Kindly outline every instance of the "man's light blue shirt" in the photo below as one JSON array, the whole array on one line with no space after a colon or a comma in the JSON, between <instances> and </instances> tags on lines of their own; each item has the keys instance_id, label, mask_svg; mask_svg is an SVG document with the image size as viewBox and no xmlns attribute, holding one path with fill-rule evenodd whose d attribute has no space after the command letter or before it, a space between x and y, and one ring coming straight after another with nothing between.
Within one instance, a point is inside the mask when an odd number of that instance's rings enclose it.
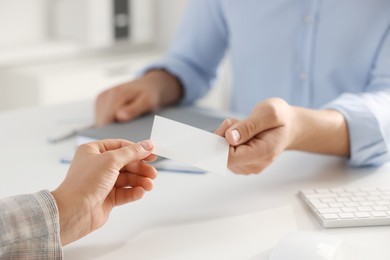
<instances>
[{"instance_id":1,"label":"man's light blue shirt","mask_svg":"<svg viewBox=\"0 0 390 260\"><path fill-rule=\"evenodd\" d=\"M218 65L228 50L233 66L233 89L231 95L231 107L234 112L249 114L256 103L271 97L281 97L292 105L318 109L323 108L336 109L344 115L347 121L350 135L351 147L350 164L355 165L378 165L390 160L390 2L385 0L198 0L190 0L180 28L166 57L159 64L154 64L148 68L164 68L179 78L185 90L184 103L191 103L205 95L212 85L217 73Z\"/></svg>"}]
</instances>

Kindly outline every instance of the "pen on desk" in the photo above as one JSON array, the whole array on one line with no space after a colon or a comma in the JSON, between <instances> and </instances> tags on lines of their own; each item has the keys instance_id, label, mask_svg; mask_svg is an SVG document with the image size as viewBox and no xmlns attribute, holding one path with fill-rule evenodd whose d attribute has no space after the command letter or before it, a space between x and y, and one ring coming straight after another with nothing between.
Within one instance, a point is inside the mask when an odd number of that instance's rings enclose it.
<instances>
[{"instance_id":1,"label":"pen on desk","mask_svg":"<svg viewBox=\"0 0 390 260\"><path fill-rule=\"evenodd\" d=\"M180 173L198 174L205 174L206 172L207 171L197 170L180 169L170 168L160 167L156 167L156 170L159 171L169 172Z\"/></svg>"},{"instance_id":2,"label":"pen on desk","mask_svg":"<svg viewBox=\"0 0 390 260\"><path fill-rule=\"evenodd\" d=\"M64 141L71 138L76 136L80 131L93 128L96 126L92 125L89 125L89 126L78 128L80 129L74 129L64 134L57 136L53 137L49 137L47 140L49 143L54 144L59 142Z\"/></svg>"},{"instance_id":3,"label":"pen on desk","mask_svg":"<svg viewBox=\"0 0 390 260\"><path fill-rule=\"evenodd\" d=\"M61 164L71 164L72 160L70 159L65 158L61 158L60 161Z\"/></svg>"},{"instance_id":4,"label":"pen on desk","mask_svg":"<svg viewBox=\"0 0 390 260\"><path fill-rule=\"evenodd\" d=\"M206 172L206 171L194 169L183 169L175 168L159 167L155 167L156 170L160 172L169 172L176 173L195 174L205 174ZM62 156L64 157L60 158L60 163L63 164L71 164L72 162L72 157L68 156Z\"/></svg>"}]
</instances>

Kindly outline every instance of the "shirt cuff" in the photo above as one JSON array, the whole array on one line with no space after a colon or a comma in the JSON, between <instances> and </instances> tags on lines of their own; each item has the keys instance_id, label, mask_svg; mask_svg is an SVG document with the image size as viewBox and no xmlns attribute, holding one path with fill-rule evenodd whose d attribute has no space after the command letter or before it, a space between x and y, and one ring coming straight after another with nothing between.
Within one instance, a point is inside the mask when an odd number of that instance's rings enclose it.
<instances>
[{"instance_id":1,"label":"shirt cuff","mask_svg":"<svg viewBox=\"0 0 390 260\"><path fill-rule=\"evenodd\" d=\"M170 57L166 57L161 61L150 65L145 68L138 73L140 77L148 71L156 69L163 69L167 71L178 78L183 88L184 92L183 98L181 101L181 105L190 105L194 103L198 99L202 97L207 94L210 85L194 68L181 60Z\"/></svg>"},{"instance_id":2,"label":"shirt cuff","mask_svg":"<svg viewBox=\"0 0 390 260\"><path fill-rule=\"evenodd\" d=\"M34 195L36 199L42 208L42 212L46 221L46 226L48 234L49 239L48 240L48 249L53 258L51 259L62 259L63 257L62 247L60 234L59 213L57 205L54 197L51 192L47 190L42 190L44 191L39 192Z\"/></svg>"},{"instance_id":3,"label":"shirt cuff","mask_svg":"<svg viewBox=\"0 0 390 260\"><path fill-rule=\"evenodd\" d=\"M54 198L49 191L45 190L34 194L20 195L2 199L0 203L0 259L23 259L27 260L34 259L53 259L58 260L63 259L63 253L60 238L59 215L57 207Z\"/></svg>"},{"instance_id":4,"label":"shirt cuff","mask_svg":"<svg viewBox=\"0 0 390 260\"><path fill-rule=\"evenodd\" d=\"M327 104L322 108L336 110L343 114L347 122L350 141L350 154L349 163L353 166L377 166L389 161L390 158L387 149L384 138L380 130L380 126L376 117L362 99L357 95L347 93L342 95L337 99Z\"/></svg>"}]
</instances>

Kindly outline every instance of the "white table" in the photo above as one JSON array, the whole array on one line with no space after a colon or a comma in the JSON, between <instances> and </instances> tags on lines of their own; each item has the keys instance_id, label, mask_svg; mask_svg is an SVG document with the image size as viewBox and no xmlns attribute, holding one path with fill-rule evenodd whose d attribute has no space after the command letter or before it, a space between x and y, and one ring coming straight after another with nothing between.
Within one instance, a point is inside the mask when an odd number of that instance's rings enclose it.
<instances>
[{"instance_id":1,"label":"white table","mask_svg":"<svg viewBox=\"0 0 390 260\"><path fill-rule=\"evenodd\" d=\"M232 175L224 177L213 174L189 174L161 173L155 182L155 189L142 200L132 204L114 209L109 220L103 228L65 248L66 259L93 259L99 256L99 259L131 259L131 251L127 256L116 255L113 251L138 233L151 227L243 214L288 204L292 205L295 213L298 229L319 231L333 235L343 239L346 258L355 260L362 259L390 259L390 226L353 228L322 229L312 215L297 196L297 190L305 188L326 188L346 185L363 187L380 186L390 183L390 169L389 165L376 169L349 169L343 160L339 158L295 152L286 152L259 176L246 176ZM93 102L82 102L74 104L9 112L0 114L1 173L0 180L0 197L33 192L43 189L53 189L64 179L68 166L59 162L60 158L71 151L75 143L74 139L53 145L47 142L47 138L58 132L72 129L76 126L88 124L93 121ZM268 254L263 254L257 259L266 259ZM153 243L149 245L153 251Z\"/></svg>"}]
</instances>

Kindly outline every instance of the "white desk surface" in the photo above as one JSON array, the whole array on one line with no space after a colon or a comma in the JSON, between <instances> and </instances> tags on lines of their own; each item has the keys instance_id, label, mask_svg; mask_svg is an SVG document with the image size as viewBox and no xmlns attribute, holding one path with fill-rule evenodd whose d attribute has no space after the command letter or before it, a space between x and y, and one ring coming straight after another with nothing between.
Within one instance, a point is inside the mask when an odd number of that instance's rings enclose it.
<instances>
[{"instance_id":1,"label":"white desk surface","mask_svg":"<svg viewBox=\"0 0 390 260\"><path fill-rule=\"evenodd\" d=\"M70 259L131 259L131 251L127 256L117 255L113 251L147 228L244 214L288 204L292 204L299 230L312 230L326 233L342 238L346 259L360 260L373 259L390 259L389 243L390 239L390 226L328 229L323 229L297 196L297 190L305 188L327 188L347 185L362 187L382 186L390 183L390 165L379 168L354 169L348 168L343 160L339 158L295 152L286 152L260 175L254 176L229 175L225 177L213 174L195 174L161 173L155 182L155 189L141 201L114 209L109 220L103 228L65 248L65 258ZM88 124L93 121L93 102L83 102L74 104L0 113L0 134L1 154L0 197L33 192L43 189L54 189L63 179L69 166L60 163L60 158L71 151L76 141L70 140L53 145L47 142L47 138L55 133L72 129L76 126ZM268 253L259 255L258 259L267 259ZM153 250L153 244L149 244L150 250Z\"/></svg>"}]
</instances>

